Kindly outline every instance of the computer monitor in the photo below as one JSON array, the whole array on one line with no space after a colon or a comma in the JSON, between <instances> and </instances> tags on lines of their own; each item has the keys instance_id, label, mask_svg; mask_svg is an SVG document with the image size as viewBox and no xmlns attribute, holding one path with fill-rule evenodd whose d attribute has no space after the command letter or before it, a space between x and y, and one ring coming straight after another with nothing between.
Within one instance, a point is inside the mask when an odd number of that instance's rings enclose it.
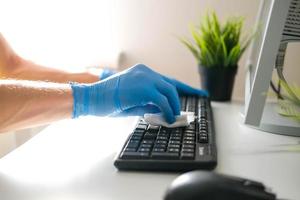
<instances>
[{"instance_id":1,"label":"computer monitor","mask_svg":"<svg viewBox=\"0 0 300 200\"><path fill-rule=\"evenodd\" d=\"M276 110L277 103L266 102L266 100L273 71L275 67L276 60L280 54L283 59L285 51L279 51L281 46L286 46L290 42L300 41L300 0L262 0L256 22L256 30L257 32L250 46L250 53L247 64L247 71L245 89L245 100L244 123L255 128L274 133L287 135L300 136L300 124L284 117L278 114Z\"/></svg>"}]
</instances>

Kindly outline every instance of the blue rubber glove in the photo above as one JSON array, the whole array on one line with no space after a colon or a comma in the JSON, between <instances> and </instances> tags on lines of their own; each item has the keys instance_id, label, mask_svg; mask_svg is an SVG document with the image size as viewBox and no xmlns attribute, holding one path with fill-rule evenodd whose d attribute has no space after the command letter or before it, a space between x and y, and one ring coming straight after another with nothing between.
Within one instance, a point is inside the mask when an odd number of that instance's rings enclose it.
<instances>
[{"instance_id":1,"label":"blue rubber glove","mask_svg":"<svg viewBox=\"0 0 300 200\"><path fill-rule=\"evenodd\" d=\"M103 69L99 77L100 80L103 80L116 73L117 72L113 70L108 68L103 68Z\"/></svg>"},{"instance_id":2,"label":"blue rubber glove","mask_svg":"<svg viewBox=\"0 0 300 200\"><path fill-rule=\"evenodd\" d=\"M104 116L111 115L142 115L146 113L151 113L162 112L168 123L173 123L175 120L175 115L180 115L180 102L178 94L195 95L207 95L206 91L199 90L173 79L164 76L154 71L142 64L139 64L122 72L115 74L104 80L93 84L85 84L71 83L74 98L73 115L74 118L81 116L88 115Z\"/></svg>"}]
</instances>

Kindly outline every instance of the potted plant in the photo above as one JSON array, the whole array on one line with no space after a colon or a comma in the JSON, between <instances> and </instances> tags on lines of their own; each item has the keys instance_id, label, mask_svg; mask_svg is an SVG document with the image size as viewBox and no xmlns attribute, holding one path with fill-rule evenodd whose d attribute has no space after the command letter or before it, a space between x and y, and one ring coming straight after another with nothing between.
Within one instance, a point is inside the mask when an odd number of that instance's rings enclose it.
<instances>
[{"instance_id":1,"label":"potted plant","mask_svg":"<svg viewBox=\"0 0 300 200\"><path fill-rule=\"evenodd\" d=\"M224 101L230 100L234 83L235 76L238 68L238 62L241 56L250 42L250 37L247 39L241 40L241 31L244 21L242 17L233 17L227 20L225 24L221 25L214 11L211 14L207 13L202 23L198 26L191 25L190 30L193 40L191 41L185 38L180 38L181 42L192 52L198 63L198 67L201 79L202 88L209 92L211 100Z\"/></svg>"}]
</instances>

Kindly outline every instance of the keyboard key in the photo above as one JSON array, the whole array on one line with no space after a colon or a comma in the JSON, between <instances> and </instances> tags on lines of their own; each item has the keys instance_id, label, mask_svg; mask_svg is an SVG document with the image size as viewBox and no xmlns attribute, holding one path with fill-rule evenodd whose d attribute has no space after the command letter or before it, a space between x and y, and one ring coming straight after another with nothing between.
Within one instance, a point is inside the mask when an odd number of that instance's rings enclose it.
<instances>
[{"instance_id":1,"label":"keyboard key","mask_svg":"<svg viewBox=\"0 0 300 200\"><path fill-rule=\"evenodd\" d=\"M193 133L187 133L183 135L185 136L183 137L195 137L195 134Z\"/></svg>"},{"instance_id":2,"label":"keyboard key","mask_svg":"<svg viewBox=\"0 0 300 200\"><path fill-rule=\"evenodd\" d=\"M169 134L163 133L158 133L158 135L156 136L161 137L165 137L165 139L168 139L169 138Z\"/></svg>"},{"instance_id":3,"label":"keyboard key","mask_svg":"<svg viewBox=\"0 0 300 200\"><path fill-rule=\"evenodd\" d=\"M200 133L198 134L208 134L207 130L202 130L198 132Z\"/></svg>"},{"instance_id":4,"label":"keyboard key","mask_svg":"<svg viewBox=\"0 0 300 200\"><path fill-rule=\"evenodd\" d=\"M189 101L187 101L186 110L190 112L194 112L195 111L196 101L195 97L190 97Z\"/></svg>"},{"instance_id":5,"label":"keyboard key","mask_svg":"<svg viewBox=\"0 0 300 200\"><path fill-rule=\"evenodd\" d=\"M165 152L165 148L153 148L153 152Z\"/></svg>"},{"instance_id":6,"label":"keyboard key","mask_svg":"<svg viewBox=\"0 0 300 200\"><path fill-rule=\"evenodd\" d=\"M170 153L172 152L153 152L152 154L152 158L163 159L171 159L169 160L174 159L178 159L179 157L179 153L174 152Z\"/></svg>"},{"instance_id":7,"label":"keyboard key","mask_svg":"<svg viewBox=\"0 0 300 200\"><path fill-rule=\"evenodd\" d=\"M189 160L194 159L194 154L192 153L181 153L181 159L185 160Z\"/></svg>"},{"instance_id":8,"label":"keyboard key","mask_svg":"<svg viewBox=\"0 0 300 200\"><path fill-rule=\"evenodd\" d=\"M178 148L168 148L168 150L166 151L171 152L178 152L179 154L180 149Z\"/></svg>"},{"instance_id":9,"label":"keyboard key","mask_svg":"<svg viewBox=\"0 0 300 200\"><path fill-rule=\"evenodd\" d=\"M194 149L195 147L195 145L189 144L183 144L182 148L185 149L189 149L187 148Z\"/></svg>"},{"instance_id":10,"label":"keyboard key","mask_svg":"<svg viewBox=\"0 0 300 200\"><path fill-rule=\"evenodd\" d=\"M171 129L170 135L171 134L176 134L178 135L176 136L181 135L182 131L180 128L175 128L177 129Z\"/></svg>"},{"instance_id":11,"label":"keyboard key","mask_svg":"<svg viewBox=\"0 0 300 200\"><path fill-rule=\"evenodd\" d=\"M135 135L137 133L144 133L145 130L139 129L135 129L134 131Z\"/></svg>"},{"instance_id":12,"label":"keyboard key","mask_svg":"<svg viewBox=\"0 0 300 200\"><path fill-rule=\"evenodd\" d=\"M142 159L149 158L150 154L149 152L124 152L121 154L121 158L126 159Z\"/></svg>"},{"instance_id":13,"label":"keyboard key","mask_svg":"<svg viewBox=\"0 0 300 200\"><path fill-rule=\"evenodd\" d=\"M139 152L150 152L150 148L141 148L140 147Z\"/></svg>"},{"instance_id":14,"label":"keyboard key","mask_svg":"<svg viewBox=\"0 0 300 200\"><path fill-rule=\"evenodd\" d=\"M196 125L193 123L192 123L188 125L185 130L189 130L194 131L196 129Z\"/></svg>"},{"instance_id":15,"label":"keyboard key","mask_svg":"<svg viewBox=\"0 0 300 200\"><path fill-rule=\"evenodd\" d=\"M153 144L154 142L154 140L144 140L143 139L142 144Z\"/></svg>"},{"instance_id":16,"label":"keyboard key","mask_svg":"<svg viewBox=\"0 0 300 200\"><path fill-rule=\"evenodd\" d=\"M143 120L145 119L141 119L139 122L139 124L144 125L149 125Z\"/></svg>"},{"instance_id":17,"label":"keyboard key","mask_svg":"<svg viewBox=\"0 0 300 200\"><path fill-rule=\"evenodd\" d=\"M131 137L131 139L134 135L135 136L138 138L135 140L141 140L137 137L141 137L142 138L143 137L143 133L133 133Z\"/></svg>"},{"instance_id":18,"label":"keyboard key","mask_svg":"<svg viewBox=\"0 0 300 200\"><path fill-rule=\"evenodd\" d=\"M208 134L206 133L200 133L199 136L202 137L200 136L207 137L208 137Z\"/></svg>"},{"instance_id":19,"label":"keyboard key","mask_svg":"<svg viewBox=\"0 0 300 200\"><path fill-rule=\"evenodd\" d=\"M181 141L181 137L170 137L170 140L179 141Z\"/></svg>"},{"instance_id":20,"label":"keyboard key","mask_svg":"<svg viewBox=\"0 0 300 200\"><path fill-rule=\"evenodd\" d=\"M177 134L171 134L170 139L176 137L180 137L181 139L182 135L183 134L179 134L175 133Z\"/></svg>"},{"instance_id":21,"label":"keyboard key","mask_svg":"<svg viewBox=\"0 0 300 200\"><path fill-rule=\"evenodd\" d=\"M142 139L142 135L132 135L131 140L141 140Z\"/></svg>"},{"instance_id":22,"label":"keyboard key","mask_svg":"<svg viewBox=\"0 0 300 200\"><path fill-rule=\"evenodd\" d=\"M200 121L199 126L207 126L207 122L205 121L201 122Z\"/></svg>"},{"instance_id":23,"label":"keyboard key","mask_svg":"<svg viewBox=\"0 0 300 200\"><path fill-rule=\"evenodd\" d=\"M144 136L144 139L147 140L147 139L151 140L155 140L157 136L157 134L148 132L146 132Z\"/></svg>"},{"instance_id":24,"label":"keyboard key","mask_svg":"<svg viewBox=\"0 0 300 200\"><path fill-rule=\"evenodd\" d=\"M130 152L135 152L137 148L133 148L127 147L125 150L125 151Z\"/></svg>"},{"instance_id":25,"label":"keyboard key","mask_svg":"<svg viewBox=\"0 0 300 200\"><path fill-rule=\"evenodd\" d=\"M170 139L169 144L181 144L181 142L179 141L171 140Z\"/></svg>"},{"instance_id":26,"label":"keyboard key","mask_svg":"<svg viewBox=\"0 0 300 200\"><path fill-rule=\"evenodd\" d=\"M147 129L147 125L145 124L140 124L135 128L138 130L146 130Z\"/></svg>"},{"instance_id":27,"label":"keyboard key","mask_svg":"<svg viewBox=\"0 0 300 200\"><path fill-rule=\"evenodd\" d=\"M166 136L157 136L157 140L168 140L168 137Z\"/></svg>"},{"instance_id":28,"label":"keyboard key","mask_svg":"<svg viewBox=\"0 0 300 200\"><path fill-rule=\"evenodd\" d=\"M200 143L208 143L208 137L203 135L204 136L199 136L198 141Z\"/></svg>"},{"instance_id":29,"label":"keyboard key","mask_svg":"<svg viewBox=\"0 0 300 200\"><path fill-rule=\"evenodd\" d=\"M158 144L156 143L153 148L161 148L165 149L167 146L167 144Z\"/></svg>"},{"instance_id":30,"label":"keyboard key","mask_svg":"<svg viewBox=\"0 0 300 200\"><path fill-rule=\"evenodd\" d=\"M183 148L182 151L184 153L194 153L195 150L190 148Z\"/></svg>"},{"instance_id":31,"label":"keyboard key","mask_svg":"<svg viewBox=\"0 0 300 200\"><path fill-rule=\"evenodd\" d=\"M135 132L131 135L134 136L139 136L143 137L144 133L145 132Z\"/></svg>"},{"instance_id":32,"label":"keyboard key","mask_svg":"<svg viewBox=\"0 0 300 200\"><path fill-rule=\"evenodd\" d=\"M193 130L185 130L184 132L185 134L192 133L190 134L195 134L195 131Z\"/></svg>"},{"instance_id":33,"label":"keyboard key","mask_svg":"<svg viewBox=\"0 0 300 200\"><path fill-rule=\"evenodd\" d=\"M186 110L186 97L182 96L181 98L180 96L181 110L184 111Z\"/></svg>"},{"instance_id":34,"label":"keyboard key","mask_svg":"<svg viewBox=\"0 0 300 200\"><path fill-rule=\"evenodd\" d=\"M127 147L132 148L137 148L139 145L139 141L133 140L135 141L129 141L127 145Z\"/></svg>"},{"instance_id":35,"label":"keyboard key","mask_svg":"<svg viewBox=\"0 0 300 200\"><path fill-rule=\"evenodd\" d=\"M183 141L183 144L195 144L195 142L193 141Z\"/></svg>"},{"instance_id":36,"label":"keyboard key","mask_svg":"<svg viewBox=\"0 0 300 200\"><path fill-rule=\"evenodd\" d=\"M157 139L156 144L165 144L166 145L167 144L167 140L158 140Z\"/></svg>"},{"instance_id":37,"label":"keyboard key","mask_svg":"<svg viewBox=\"0 0 300 200\"><path fill-rule=\"evenodd\" d=\"M164 127L162 127L159 132L161 134L169 134L169 129L168 129Z\"/></svg>"},{"instance_id":38,"label":"keyboard key","mask_svg":"<svg viewBox=\"0 0 300 200\"><path fill-rule=\"evenodd\" d=\"M160 127L160 126L151 125L151 123L148 127L147 131L152 132L158 132L158 131Z\"/></svg>"},{"instance_id":39,"label":"keyboard key","mask_svg":"<svg viewBox=\"0 0 300 200\"><path fill-rule=\"evenodd\" d=\"M199 127L199 130L202 131L206 131L207 129L207 127L206 126L203 126Z\"/></svg>"},{"instance_id":40,"label":"keyboard key","mask_svg":"<svg viewBox=\"0 0 300 200\"><path fill-rule=\"evenodd\" d=\"M151 148L153 146L150 144L143 144L139 147L142 148Z\"/></svg>"},{"instance_id":41,"label":"keyboard key","mask_svg":"<svg viewBox=\"0 0 300 200\"><path fill-rule=\"evenodd\" d=\"M209 154L209 152L208 148L204 146L200 146L198 149L198 152L200 156L203 156Z\"/></svg>"},{"instance_id":42,"label":"keyboard key","mask_svg":"<svg viewBox=\"0 0 300 200\"><path fill-rule=\"evenodd\" d=\"M169 144L168 147L171 148L180 148L180 144Z\"/></svg>"},{"instance_id":43,"label":"keyboard key","mask_svg":"<svg viewBox=\"0 0 300 200\"><path fill-rule=\"evenodd\" d=\"M195 139L195 137L184 137L183 140L188 141L194 141Z\"/></svg>"},{"instance_id":44,"label":"keyboard key","mask_svg":"<svg viewBox=\"0 0 300 200\"><path fill-rule=\"evenodd\" d=\"M205 123L207 123L206 118L201 117L199 121L200 124Z\"/></svg>"}]
</instances>

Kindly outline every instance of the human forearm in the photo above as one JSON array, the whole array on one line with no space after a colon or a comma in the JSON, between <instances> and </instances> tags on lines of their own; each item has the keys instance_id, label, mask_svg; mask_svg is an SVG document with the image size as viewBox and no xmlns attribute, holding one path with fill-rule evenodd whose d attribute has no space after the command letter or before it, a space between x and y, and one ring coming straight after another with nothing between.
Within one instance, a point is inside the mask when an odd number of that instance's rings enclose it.
<instances>
[{"instance_id":1,"label":"human forearm","mask_svg":"<svg viewBox=\"0 0 300 200\"><path fill-rule=\"evenodd\" d=\"M72 92L69 84L60 84L44 82L28 81L4 80L0 80L0 106L1 110L0 119L0 133L6 131L20 129L48 123L62 119L69 118L72 116L73 101Z\"/></svg>"},{"instance_id":2,"label":"human forearm","mask_svg":"<svg viewBox=\"0 0 300 200\"><path fill-rule=\"evenodd\" d=\"M89 83L99 81L99 76L91 74L87 72L77 73L70 73L66 71L55 69L48 67L42 66L30 61L23 58L13 51L13 50L5 39L0 32L0 79L9 79L32 80L46 81L62 83L67 83L71 81L75 82L84 83Z\"/></svg>"},{"instance_id":3,"label":"human forearm","mask_svg":"<svg viewBox=\"0 0 300 200\"><path fill-rule=\"evenodd\" d=\"M27 60L25 60L19 57L17 57L18 61L15 61L16 65L12 67L11 66L12 70L7 70L6 77L7 78L15 79L28 80L47 81L61 83L67 83L71 81L73 82L86 83L90 83L94 82L99 81L99 76L91 74L87 72L76 73L72 73L65 71L39 65Z\"/></svg>"}]
</instances>

